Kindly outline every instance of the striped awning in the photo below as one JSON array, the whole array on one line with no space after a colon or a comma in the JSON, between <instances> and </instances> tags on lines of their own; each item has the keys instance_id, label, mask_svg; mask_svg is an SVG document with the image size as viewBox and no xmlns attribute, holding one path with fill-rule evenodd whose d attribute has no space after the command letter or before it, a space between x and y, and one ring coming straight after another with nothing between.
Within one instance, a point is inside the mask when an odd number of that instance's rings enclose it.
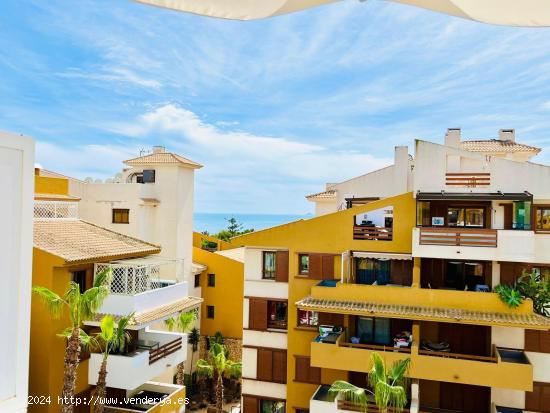
<instances>
[{"instance_id":1,"label":"striped awning","mask_svg":"<svg viewBox=\"0 0 550 413\"><path fill-rule=\"evenodd\" d=\"M412 254L398 253L384 253L378 252L356 251L351 251L351 255L354 257L361 258L386 259L399 260L412 260Z\"/></svg>"},{"instance_id":2,"label":"striped awning","mask_svg":"<svg viewBox=\"0 0 550 413\"><path fill-rule=\"evenodd\" d=\"M410 319L410 320L442 322L494 326L514 327L539 330L550 330L550 319L534 313L529 314L496 312L488 312L449 308L440 308L434 307L376 303L364 301L321 299L307 297L295 303L299 309L304 310L375 317Z\"/></svg>"}]
</instances>

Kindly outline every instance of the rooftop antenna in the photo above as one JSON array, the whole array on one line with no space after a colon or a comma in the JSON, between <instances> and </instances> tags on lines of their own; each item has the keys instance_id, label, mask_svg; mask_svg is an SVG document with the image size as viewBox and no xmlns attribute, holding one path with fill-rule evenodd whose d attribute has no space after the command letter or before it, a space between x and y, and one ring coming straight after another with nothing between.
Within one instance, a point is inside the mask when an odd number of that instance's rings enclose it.
<instances>
[{"instance_id":1,"label":"rooftop antenna","mask_svg":"<svg viewBox=\"0 0 550 413\"><path fill-rule=\"evenodd\" d=\"M139 154L140 158L142 156L146 153L147 153L147 150L146 149L142 147L142 149L141 147L139 151L140 155Z\"/></svg>"}]
</instances>

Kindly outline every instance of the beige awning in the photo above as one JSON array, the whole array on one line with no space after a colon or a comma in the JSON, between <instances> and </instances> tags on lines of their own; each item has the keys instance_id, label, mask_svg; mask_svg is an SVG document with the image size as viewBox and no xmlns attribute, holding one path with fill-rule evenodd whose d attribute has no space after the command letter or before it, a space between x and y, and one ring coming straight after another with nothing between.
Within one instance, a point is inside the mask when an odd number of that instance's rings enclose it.
<instances>
[{"instance_id":1,"label":"beige awning","mask_svg":"<svg viewBox=\"0 0 550 413\"><path fill-rule=\"evenodd\" d=\"M377 252L355 251L351 251L352 257L363 258L385 259L400 260L412 260L412 254L396 253L385 253Z\"/></svg>"},{"instance_id":2,"label":"beige awning","mask_svg":"<svg viewBox=\"0 0 550 413\"><path fill-rule=\"evenodd\" d=\"M419 7L445 14L492 24L514 26L550 26L550 5L548 0L386 0ZM161 7L213 17L243 20L253 20L295 12L321 5L336 2L341 0L135 0L139 2ZM364 7L368 7L367 1Z\"/></svg>"},{"instance_id":3,"label":"beige awning","mask_svg":"<svg viewBox=\"0 0 550 413\"><path fill-rule=\"evenodd\" d=\"M527 329L544 330L550 330L550 319L534 313L530 314L516 314L482 311L475 311L463 309L430 307L377 303L364 301L320 299L312 297L307 297L295 303L297 309L304 310L371 317L394 318L424 321L429 321L493 326L516 327Z\"/></svg>"}]
</instances>

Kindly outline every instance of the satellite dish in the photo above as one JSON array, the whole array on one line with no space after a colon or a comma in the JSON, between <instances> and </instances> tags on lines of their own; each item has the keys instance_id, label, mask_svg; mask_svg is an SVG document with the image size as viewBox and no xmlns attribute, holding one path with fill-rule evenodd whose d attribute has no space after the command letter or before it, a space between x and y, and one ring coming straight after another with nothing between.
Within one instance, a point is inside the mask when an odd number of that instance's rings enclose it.
<instances>
[{"instance_id":1,"label":"satellite dish","mask_svg":"<svg viewBox=\"0 0 550 413\"><path fill-rule=\"evenodd\" d=\"M84 182L89 183L93 183L93 178L90 177L86 177L84 181Z\"/></svg>"}]
</instances>

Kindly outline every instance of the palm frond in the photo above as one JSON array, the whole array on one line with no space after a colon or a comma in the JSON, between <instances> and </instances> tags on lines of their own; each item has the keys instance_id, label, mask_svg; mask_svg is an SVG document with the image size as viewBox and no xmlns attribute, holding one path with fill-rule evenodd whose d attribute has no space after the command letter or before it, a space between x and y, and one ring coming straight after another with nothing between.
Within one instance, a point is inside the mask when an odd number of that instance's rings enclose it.
<instances>
[{"instance_id":1,"label":"palm frond","mask_svg":"<svg viewBox=\"0 0 550 413\"><path fill-rule=\"evenodd\" d=\"M83 330L79 328L79 338L81 347L85 350L89 349L91 347L99 347L99 344L95 338L95 337L89 335ZM73 327L68 327L56 335L62 338L68 339L72 334Z\"/></svg>"},{"instance_id":2,"label":"palm frond","mask_svg":"<svg viewBox=\"0 0 550 413\"><path fill-rule=\"evenodd\" d=\"M109 342L113 339L115 327L114 318L110 315L106 315L101 319L100 324L100 330L99 337L105 342Z\"/></svg>"},{"instance_id":3,"label":"palm frond","mask_svg":"<svg viewBox=\"0 0 550 413\"><path fill-rule=\"evenodd\" d=\"M175 318L171 317L167 319L163 321L164 322L169 331L174 331L174 330L176 327L176 322Z\"/></svg>"},{"instance_id":4,"label":"palm frond","mask_svg":"<svg viewBox=\"0 0 550 413\"><path fill-rule=\"evenodd\" d=\"M214 368L208 361L203 359L199 359L196 364L196 370L198 375L201 376L210 378L213 377L214 369Z\"/></svg>"},{"instance_id":5,"label":"palm frond","mask_svg":"<svg viewBox=\"0 0 550 413\"><path fill-rule=\"evenodd\" d=\"M358 406L363 407L366 412L368 400L367 395L365 389L359 387L345 381L339 380L333 383L329 389L329 394L336 395L340 395L346 400L358 405Z\"/></svg>"},{"instance_id":6,"label":"palm frond","mask_svg":"<svg viewBox=\"0 0 550 413\"><path fill-rule=\"evenodd\" d=\"M239 379L242 375L242 363L240 362L235 362L231 360L227 360L226 363L225 373L230 377L232 378Z\"/></svg>"},{"instance_id":7,"label":"palm frond","mask_svg":"<svg viewBox=\"0 0 550 413\"><path fill-rule=\"evenodd\" d=\"M58 318L63 314L63 309L67 303L64 299L57 294L46 287L36 286L32 288L32 292L38 296L48 308L49 311L53 318Z\"/></svg>"},{"instance_id":8,"label":"palm frond","mask_svg":"<svg viewBox=\"0 0 550 413\"><path fill-rule=\"evenodd\" d=\"M93 287L85 291L82 295L81 300L79 304L79 316L84 319L90 318L98 312L109 293L108 287L104 285L97 287Z\"/></svg>"},{"instance_id":9,"label":"palm frond","mask_svg":"<svg viewBox=\"0 0 550 413\"><path fill-rule=\"evenodd\" d=\"M396 361L391 367L389 373L388 371L388 376L392 385L399 385L404 383L410 367L411 359L407 358L408 359L400 360Z\"/></svg>"},{"instance_id":10,"label":"palm frond","mask_svg":"<svg viewBox=\"0 0 550 413\"><path fill-rule=\"evenodd\" d=\"M133 319L134 313L132 313L119 319L114 334L112 341L112 345L113 349L123 350L127 342L131 340L131 336L126 330L132 319Z\"/></svg>"},{"instance_id":11,"label":"palm frond","mask_svg":"<svg viewBox=\"0 0 550 413\"><path fill-rule=\"evenodd\" d=\"M197 319L198 316L196 310L191 310L193 311L183 312L178 315L177 320L178 327L181 332L187 332L189 329Z\"/></svg>"},{"instance_id":12,"label":"palm frond","mask_svg":"<svg viewBox=\"0 0 550 413\"><path fill-rule=\"evenodd\" d=\"M373 351L371 358L372 363L372 367L368 375L368 381L371 388L375 388L378 382L387 382L386 372L386 368L385 363L381 356L377 353Z\"/></svg>"},{"instance_id":13,"label":"palm frond","mask_svg":"<svg viewBox=\"0 0 550 413\"><path fill-rule=\"evenodd\" d=\"M95 275L93 287L97 288L98 287L107 286L110 284L112 277L112 270L110 267L106 267Z\"/></svg>"}]
</instances>

